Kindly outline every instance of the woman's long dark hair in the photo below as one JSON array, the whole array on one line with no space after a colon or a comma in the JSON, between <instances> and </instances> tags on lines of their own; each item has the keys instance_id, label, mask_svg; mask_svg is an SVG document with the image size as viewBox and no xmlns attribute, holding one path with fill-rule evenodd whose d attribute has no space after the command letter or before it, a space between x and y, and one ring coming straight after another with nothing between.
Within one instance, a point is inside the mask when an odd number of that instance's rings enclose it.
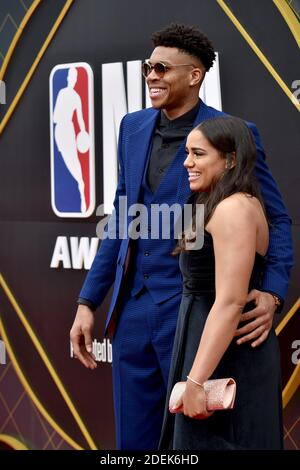
<instances>
[{"instance_id":1,"label":"woman's long dark hair","mask_svg":"<svg viewBox=\"0 0 300 470\"><path fill-rule=\"evenodd\" d=\"M254 175L254 169L256 158L256 148L253 136L251 131L243 120L239 118L228 116L224 116L207 120L196 127L192 131L200 131L215 149L219 151L220 157L226 159L234 152L236 156L236 163L234 167L226 169L224 174L220 178L214 182L210 192L200 192L193 197L194 204L204 204L204 227L209 222L217 205L224 199L235 193L241 192L258 199L264 207L257 181ZM184 234L173 254L176 254L185 250L185 241L189 239L188 234ZM196 222L193 218L193 230Z\"/></svg>"}]
</instances>

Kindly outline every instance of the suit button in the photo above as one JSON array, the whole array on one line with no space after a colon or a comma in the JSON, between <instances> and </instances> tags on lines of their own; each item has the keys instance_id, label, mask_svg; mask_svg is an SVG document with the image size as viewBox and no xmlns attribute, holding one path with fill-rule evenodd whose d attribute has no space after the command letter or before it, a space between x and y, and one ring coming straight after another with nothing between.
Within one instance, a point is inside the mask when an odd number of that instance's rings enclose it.
<instances>
[{"instance_id":1,"label":"suit button","mask_svg":"<svg viewBox=\"0 0 300 470\"><path fill-rule=\"evenodd\" d=\"M160 170L158 170L160 174L161 174L165 171L161 168L158 169Z\"/></svg>"},{"instance_id":2,"label":"suit button","mask_svg":"<svg viewBox=\"0 0 300 470\"><path fill-rule=\"evenodd\" d=\"M144 274L144 279L148 279L149 277L149 275L148 274Z\"/></svg>"},{"instance_id":3,"label":"suit button","mask_svg":"<svg viewBox=\"0 0 300 470\"><path fill-rule=\"evenodd\" d=\"M144 254L145 256L149 256L150 253L147 251L145 251Z\"/></svg>"}]
</instances>

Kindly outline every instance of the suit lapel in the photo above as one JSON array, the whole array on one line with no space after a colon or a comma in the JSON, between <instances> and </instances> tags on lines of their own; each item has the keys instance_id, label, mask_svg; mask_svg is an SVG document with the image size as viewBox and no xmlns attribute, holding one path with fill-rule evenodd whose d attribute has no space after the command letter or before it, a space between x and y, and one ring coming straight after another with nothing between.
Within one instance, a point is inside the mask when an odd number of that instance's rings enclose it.
<instances>
[{"instance_id":1,"label":"suit lapel","mask_svg":"<svg viewBox=\"0 0 300 470\"><path fill-rule=\"evenodd\" d=\"M183 163L186 157L185 150L186 142L186 138L183 143L180 147L178 152L176 156L176 165L181 165L182 171L177 175L178 181L177 198L177 202L182 205L186 203L191 194L191 191L189 185L187 172L183 165ZM208 107L201 99L200 107L197 115L193 124L193 127L195 127L202 122L207 119L214 117L213 108Z\"/></svg>"},{"instance_id":2,"label":"suit lapel","mask_svg":"<svg viewBox=\"0 0 300 470\"><path fill-rule=\"evenodd\" d=\"M136 203L138 201L139 193L150 147L153 133L160 110L153 110L153 113L144 121L137 131L128 137L128 176L129 182L127 190L128 202L129 205ZM191 193L189 186L187 173L183 165L185 158L185 152L186 138L180 147L170 168L168 181L169 183L171 177L177 181L177 190L176 201L183 205L187 200ZM203 121L215 116L216 110L207 106L201 101L199 110L193 125L194 127Z\"/></svg>"},{"instance_id":3,"label":"suit lapel","mask_svg":"<svg viewBox=\"0 0 300 470\"><path fill-rule=\"evenodd\" d=\"M156 124L156 120L160 111L159 110L155 110L148 119L146 119L137 131L129 136L128 141L128 172L129 184L127 190L129 205L136 203L138 200L142 179L149 151L149 149L152 139L152 135Z\"/></svg>"}]
</instances>

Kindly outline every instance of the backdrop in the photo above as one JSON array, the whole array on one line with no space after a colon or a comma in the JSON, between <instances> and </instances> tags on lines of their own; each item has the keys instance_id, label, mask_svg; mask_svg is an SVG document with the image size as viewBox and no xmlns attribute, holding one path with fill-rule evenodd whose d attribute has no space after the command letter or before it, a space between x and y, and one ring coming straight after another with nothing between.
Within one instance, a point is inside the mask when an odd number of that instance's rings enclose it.
<instances>
[{"instance_id":1,"label":"backdrop","mask_svg":"<svg viewBox=\"0 0 300 470\"><path fill-rule=\"evenodd\" d=\"M88 217L71 216L81 210L67 208L67 214L55 212L51 203L51 175L49 103L49 75L57 64L88 63L93 73L82 72L82 88L79 92L83 102L87 103L83 117L96 147L88 150L88 178L95 176L95 207L104 202L104 188L114 184L113 175L115 171L114 150L103 153L103 115L105 111L103 89L112 94L119 92L112 80L109 92L103 85L106 64L122 64L125 90L129 90L132 78L126 71L127 63L143 60L152 53L151 33L173 21L197 25L210 37L219 55L222 108L227 112L255 122L261 134L269 165L282 193L293 223L295 258L289 293L283 312L276 320L282 355L284 390L285 447L297 450L300 446L300 398L297 390L300 380L299 288L300 240L298 193L300 185L299 158L300 145L299 118L300 79L298 70L300 36L298 2L247 0L230 1L192 0L184 4L179 0L141 2L137 0L59 0L55 2L48 0L0 0L0 120L0 316L0 448L61 449L114 449L114 432L111 381L111 344L103 338L104 321L109 302L109 295L97 313L94 346L99 364L96 371L86 370L71 358L69 333L76 309L76 300L93 255L97 247L96 226L99 221L93 206ZM112 181L106 179L104 184L103 167L112 169ZM66 70L61 84L53 83L54 87L67 87ZM92 202L94 189L90 186L88 200ZM144 91L141 100L145 106Z\"/></svg>"}]
</instances>

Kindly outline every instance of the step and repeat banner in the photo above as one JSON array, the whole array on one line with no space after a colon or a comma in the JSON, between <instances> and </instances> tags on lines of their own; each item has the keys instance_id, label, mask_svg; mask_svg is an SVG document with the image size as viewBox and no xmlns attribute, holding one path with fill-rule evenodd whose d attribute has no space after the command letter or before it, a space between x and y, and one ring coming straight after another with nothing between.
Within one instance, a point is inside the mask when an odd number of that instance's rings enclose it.
<instances>
[{"instance_id":1,"label":"step and repeat banner","mask_svg":"<svg viewBox=\"0 0 300 470\"><path fill-rule=\"evenodd\" d=\"M208 35L218 52L218 60L206 79L200 96L207 104L256 123L261 134L269 165L278 184L293 222L295 261L288 297L282 314L275 317L281 347L284 393L285 445L287 449L300 449L300 366L299 275L300 258L299 164L300 144L299 121L300 99L299 52L300 39L298 2L191 0L184 5L178 0L143 2L136 0L0 1L0 330L0 449L113 449L115 445L111 378L112 344L103 335L105 317L109 305L110 293L97 311L93 349L99 367L93 371L84 369L73 357L68 334L77 308L76 302L82 283L100 244L97 234L97 224L111 212L118 171L116 151L119 124L124 114L150 106L144 79L140 72L141 64L152 52L151 33L174 21L195 25Z\"/></svg>"}]
</instances>

